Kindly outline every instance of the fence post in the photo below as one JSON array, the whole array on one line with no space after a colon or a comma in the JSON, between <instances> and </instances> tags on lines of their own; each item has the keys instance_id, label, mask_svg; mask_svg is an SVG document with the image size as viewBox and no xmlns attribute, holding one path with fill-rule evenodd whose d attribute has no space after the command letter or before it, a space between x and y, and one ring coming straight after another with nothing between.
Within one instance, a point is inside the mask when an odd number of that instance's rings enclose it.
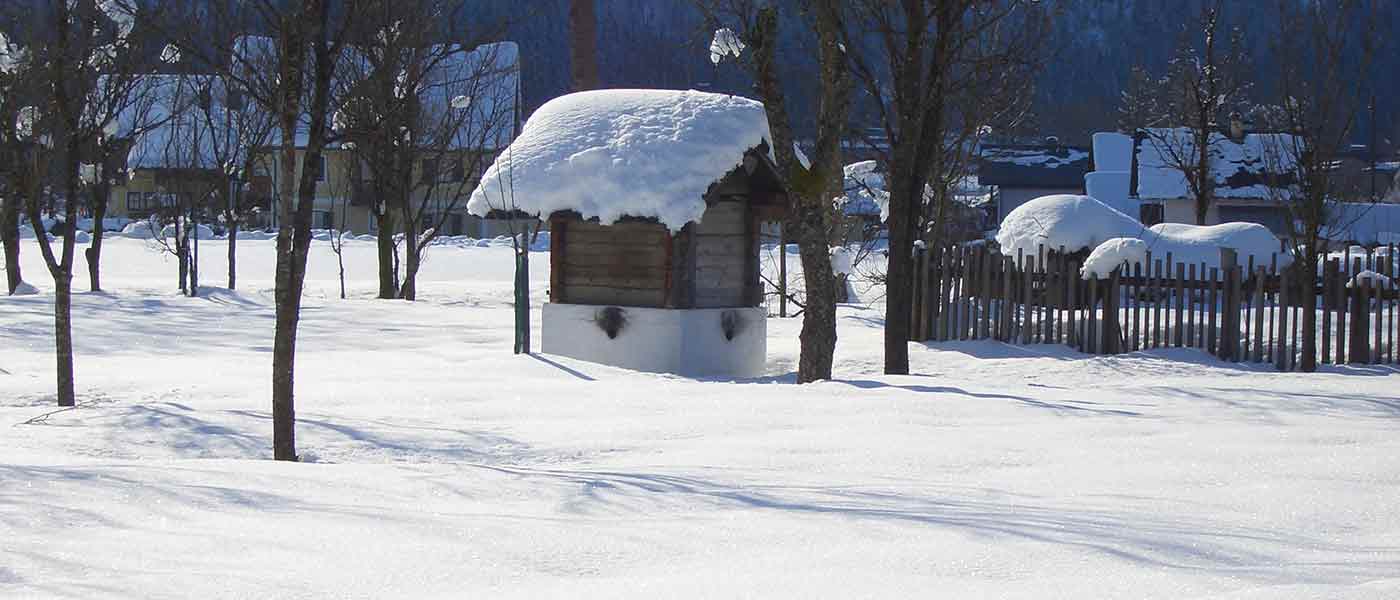
<instances>
[{"instance_id":1,"label":"fence post","mask_svg":"<svg viewBox=\"0 0 1400 600\"><path fill-rule=\"evenodd\" d=\"M923 331L920 321L924 314L924 303L928 296L928 248L914 248L914 292L910 308L914 312L909 317L909 337L911 341L923 341L920 335Z\"/></svg>"},{"instance_id":2,"label":"fence post","mask_svg":"<svg viewBox=\"0 0 1400 600\"><path fill-rule=\"evenodd\" d=\"M1022 294L1022 307L1023 319L1020 329L1020 343L1028 346L1032 340L1032 322L1033 312L1031 291L1036 260L1035 256L1027 256L1022 271L1022 279L1023 285Z\"/></svg>"},{"instance_id":3,"label":"fence post","mask_svg":"<svg viewBox=\"0 0 1400 600\"><path fill-rule=\"evenodd\" d=\"M1333 310L1333 300L1334 296L1333 287L1336 274L1335 269L1335 261L1327 260L1323 264L1322 275L1321 330L1319 365L1331 362L1332 316Z\"/></svg>"},{"instance_id":4,"label":"fence post","mask_svg":"<svg viewBox=\"0 0 1400 600\"><path fill-rule=\"evenodd\" d=\"M1346 291L1350 298L1350 330L1348 334L1350 338L1350 345L1347 358L1349 364L1364 364L1369 362L1370 354L1368 334L1369 307L1367 301L1365 283L1357 282L1355 278L1362 270L1362 258L1354 258L1352 264L1353 268L1347 274L1348 285Z\"/></svg>"},{"instance_id":5,"label":"fence post","mask_svg":"<svg viewBox=\"0 0 1400 600\"><path fill-rule=\"evenodd\" d=\"M1068 310L1066 330L1066 343L1073 348L1080 348L1077 319L1079 307L1078 291L1079 285L1078 266L1077 261L1068 261L1066 268L1066 274L1065 283L1068 297L1067 306Z\"/></svg>"},{"instance_id":6,"label":"fence post","mask_svg":"<svg viewBox=\"0 0 1400 600\"><path fill-rule=\"evenodd\" d=\"M1100 330L1101 343L1099 345L1099 351L1103 354L1116 354L1120 352L1121 341L1120 294L1119 288L1121 266L1112 271L1107 281L1108 287L1104 295L1104 307Z\"/></svg>"},{"instance_id":7,"label":"fence post","mask_svg":"<svg viewBox=\"0 0 1400 600\"><path fill-rule=\"evenodd\" d=\"M1223 360L1233 360L1237 357L1238 343L1240 332L1240 298L1236 291L1239 287L1236 286L1238 258L1236 250L1232 248L1220 248L1219 252L1221 268L1225 274L1224 299L1221 316L1219 343L1217 350L1217 356Z\"/></svg>"}]
</instances>

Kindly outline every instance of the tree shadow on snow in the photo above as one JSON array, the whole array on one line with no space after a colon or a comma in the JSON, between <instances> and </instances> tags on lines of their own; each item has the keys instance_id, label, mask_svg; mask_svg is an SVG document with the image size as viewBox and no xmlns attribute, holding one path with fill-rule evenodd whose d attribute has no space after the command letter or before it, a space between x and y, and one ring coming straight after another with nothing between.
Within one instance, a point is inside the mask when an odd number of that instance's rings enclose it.
<instances>
[{"instance_id":1,"label":"tree shadow on snow","mask_svg":"<svg viewBox=\"0 0 1400 600\"><path fill-rule=\"evenodd\" d=\"M1389 577L1400 565L1400 561L1379 559L1378 554L1400 552L1400 547L1355 546L1329 540L1296 535L1275 529L1209 521L1199 518L1181 519L1146 506L1136 513L1116 508L1087 507L1081 502L1071 507L1051 506L1045 498L1013 495L1002 490L945 488L941 493L908 493L851 486L733 485L695 477L632 472L530 469L479 465L481 469L560 482L576 489L561 502L560 511L573 514L614 516L663 512L693 512L697 502L719 509L738 508L780 512L788 515L912 524L959 531L979 537L1016 539L1047 544L1077 547L1146 567L1213 572L1235 577L1272 579L1304 570L1319 578L1346 580L1357 577ZM1330 565L1289 563L1289 554L1327 550L1344 556ZM1001 500L979 500L991 496Z\"/></svg>"}]
</instances>

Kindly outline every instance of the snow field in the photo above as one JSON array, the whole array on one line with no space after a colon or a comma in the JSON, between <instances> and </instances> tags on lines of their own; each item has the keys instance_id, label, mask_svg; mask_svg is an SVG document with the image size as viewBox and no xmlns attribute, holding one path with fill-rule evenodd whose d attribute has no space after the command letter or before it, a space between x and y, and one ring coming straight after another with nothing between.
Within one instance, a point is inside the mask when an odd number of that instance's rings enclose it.
<instances>
[{"instance_id":1,"label":"snow field","mask_svg":"<svg viewBox=\"0 0 1400 600\"><path fill-rule=\"evenodd\" d=\"M882 306L842 306L835 382L793 386L800 319L770 319L767 375L745 380L701 380L637 373L558 357L510 355L510 248L443 245L429 250L416 303L374 300L374 242L347 241L350 300L338 300L335 261L327 242L314 241L297 363L298 442L306 464L270 462L271 241L240 241L239 292L209 287L200 299L174 294L174 261L140 240L115 238L104 249L108 292L74 297L79 408L27 425L13 425L52 411L51 285L30 240L23 268L40 293L0 301L0 597L599 597L1395 598L1400 586L1400 440L1394 433L1400 406L1391 368L1339 367L1308 375L1223 364L1189 349L1092 358L1055 346L1018 347L989 342L911 345L913 376L881 376ZM200 242L203 283L222 285L224 247L217 240ZM536 309L549 282L546 253L531 260Z\"/></svg>"}]
</instances>

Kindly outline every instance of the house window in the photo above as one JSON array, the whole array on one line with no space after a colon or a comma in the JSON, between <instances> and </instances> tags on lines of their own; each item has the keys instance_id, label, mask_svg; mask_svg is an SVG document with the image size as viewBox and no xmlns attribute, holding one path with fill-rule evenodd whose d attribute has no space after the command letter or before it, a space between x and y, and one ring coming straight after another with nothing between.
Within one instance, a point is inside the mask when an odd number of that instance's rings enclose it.
<instances>
[{"instance_id":1,"label":"house window","mask_svg":"<svg viewBox=\"0 0 1400 600\"><path fill-rule=\"evenodd\" d=\"M314 227L320 229L333 229L334 225L333 218L333 213L330 211L314 211L313 214Z\"/></svg>"},{"instance_id":2,"label":"house window","mask_svg":"<svg viewBox=\"0 0 1400 600\"><path fill-rule=\"evenodd\" d=\"M1151 204L1145 203L1140 206L1140 221L1143 225L1150 226L1164 222L1164 205L1160 204Z\"/></svg>"},{"instance_id":3,"label":"house window","mask_svg":"<svg viewBox=\"0 0 1400 600\"><path fill-rule=\"evenodd\" d=\"M427 158L422 160L421 169L421 182L426 183L438 182L439 166L439 159L435 158Z\"/></svg>"},{"instance_id":4,"label":"house window","mask_svg":"<svg viewBox=\"0 0 1400 600\"><path fill-rule=\"evenodd\" d=\"M144 210L144 204L142 201L142 194L139 192L129 192L126 194L127 212Z\"/></svg>"},{"instance_id":5,"label":"house window","mask_svg":"<svg viewBox=\"0 0 1400 600\"><path fill-rule=\"evenodd\" d=\"M441 183L462 181L464 173L461 161L449 158L445 170L441 158L424 158L421 166L422 170L421 181L425 183Z\"/></svg>"},{"instance_id":6,"label":"house window","mask_svg":"<svg viewBox=\"0 0 1400 600\"><path fill-rule=\"evenodd\" d=\"M315 181L320 182L324 182L326 179L327 165L326 156L322 153L316 166Z\"/></svg>"},{"instance_id":7,"label":"house window","mask_svg":"<svg viewBox=\"0 0 1400 600\"><path fill-rule=\"evenodd\" d=\"M463 225L463 215L460 213L450 213L448 223L445 228L447 231L447 235L457 236L462 235Z\"/></svg>"}]
</instances>

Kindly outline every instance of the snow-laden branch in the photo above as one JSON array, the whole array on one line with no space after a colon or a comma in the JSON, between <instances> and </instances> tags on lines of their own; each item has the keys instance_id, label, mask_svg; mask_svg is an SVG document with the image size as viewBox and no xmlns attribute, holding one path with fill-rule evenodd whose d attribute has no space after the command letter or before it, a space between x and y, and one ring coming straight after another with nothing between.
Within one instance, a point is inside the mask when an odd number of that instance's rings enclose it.
<instances>
[{"instance_id":1,"label":"snow-laden branch","mask_svg":"<svg viewBox=\"0 0 1400 600\"><path fill-rule=\"evenodd\" d=\"M735 59L739 58L746 46L735 32L728 28L721 28L715 31L710 47L710 57L713 64L717 65L727 56L732 55Z\"/></svg>"}]
</instances>

